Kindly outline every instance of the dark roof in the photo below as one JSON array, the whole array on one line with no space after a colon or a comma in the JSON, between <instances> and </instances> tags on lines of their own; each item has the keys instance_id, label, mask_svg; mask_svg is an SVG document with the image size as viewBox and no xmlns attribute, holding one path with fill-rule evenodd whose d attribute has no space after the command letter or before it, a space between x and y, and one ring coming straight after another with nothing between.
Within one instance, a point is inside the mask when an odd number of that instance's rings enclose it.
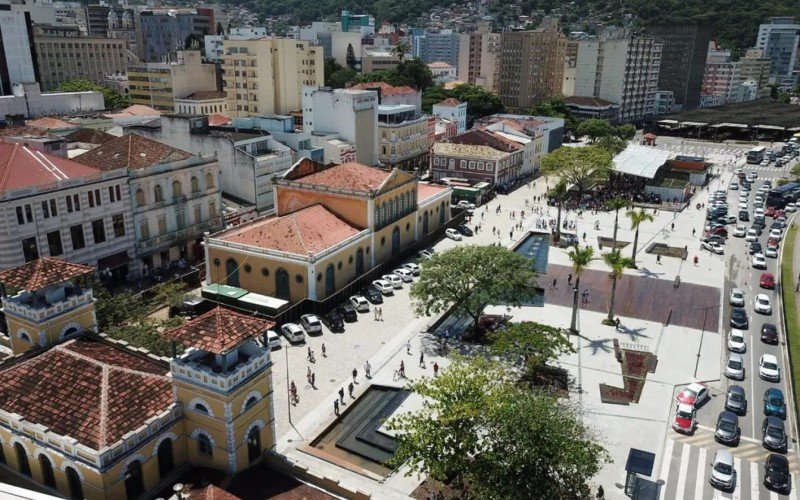
<instances>
[{"instance_id":1,"label":"dark roof","mask_svg":"<svg viewBox=\"0 0 800 500\"><path fill-rule=\"evenodd\" d=\"M235 312L218 306L200 316L188 321L184 324L163 333L164 338L178 342L187 347L193 347L216 354L221 354L229 351L245 341L266 331L274 326L275 322Z\"/></svg>"},{"instance_id":2,"label":"dark roof","mask_svg":"<svg viewBox=\"0 0 800 500\"><path fill-rule=\"evenodd\" d=\"M227 93L223 91L199 91L188 95L181 99L190 100L196 100L200 101L205 100L209 100L225 98L227 97Z\"/></svg>"},{"instance_id":3,"label":"dark roof","mask_svg":"<svg viewBox=\"0 0 800 500\"><path fill-rule=\"evenodd\" d=\"M0 282L7 286L11 286L32 292L43 289L49 286L65 282L71 279L94 272L93 267L69 262L53 257L45 257L40 259L0 272Z\"/></svg>"},{"instance_id":4,"label":"dark roof","mask_svg":"<svg viewBox=\"0 0 800 500\"><path fill-rule=\"evenodd\" d=\"M609 107L607 106L617 105L614 103L597 97L587 96L571 96L563 98L566 105L572 104L582 106Z\"/></svg>"},{"instance_id":5,"label":"dark roof","mask_svg":"<svg viewBox=\"0 0 800 500\"><path fill-rule=\"evenodd\" d=\"M115 136L103 131L97 129L83 128L66 135L65 138L68 142L79 142L91 144L103 144L117 138Z\"/></svg>"},{"instance_id":6,"label":"dark roof","mask_svg":"<svg viewBox=\"0 0 800 500\"><path fill-rule=\"evenodd\" d=\"M73 159L101 170L113 170L121 168L142 169L159 164L183 160L191 157L192 154L145 137L129 133L109 141L83 154L77 156Z\"/></svg>"},{"instance_id":7,"label":"dark roof","mask_svg":"<svg viewBox=\"0 0 800 500\"><path fill-rule=\"evenodd\" d=\"M147 420L168 410L174 401L171 380L167 375L169 370L166 363L131 353L103 341L77 338L26 359L13 359L0 368L0 409L19 414L27 421L45 426L54 433L76 439L79 443L95 450L99 450L120 440L126 434L146 424Z\"/></svg>"}]
</instances>

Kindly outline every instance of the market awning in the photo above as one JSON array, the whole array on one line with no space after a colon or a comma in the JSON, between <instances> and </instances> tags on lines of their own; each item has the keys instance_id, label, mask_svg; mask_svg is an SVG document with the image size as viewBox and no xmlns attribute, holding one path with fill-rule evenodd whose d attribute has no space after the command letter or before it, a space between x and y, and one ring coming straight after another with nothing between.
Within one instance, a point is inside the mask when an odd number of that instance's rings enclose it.
<instances>
[{"instance_id":1,"label":"market awning","mask_svg":"<svg viewBox=\"0 0 800 500\"><path fill-rule=\"evenodd\" d=\"M665 164L671 153L668 151L654 147L633 144L628 146L625 150L614 157L613 161L615 170L622 173L650 179L654 178L659 169Z\"/></svg>"}]
</instances>

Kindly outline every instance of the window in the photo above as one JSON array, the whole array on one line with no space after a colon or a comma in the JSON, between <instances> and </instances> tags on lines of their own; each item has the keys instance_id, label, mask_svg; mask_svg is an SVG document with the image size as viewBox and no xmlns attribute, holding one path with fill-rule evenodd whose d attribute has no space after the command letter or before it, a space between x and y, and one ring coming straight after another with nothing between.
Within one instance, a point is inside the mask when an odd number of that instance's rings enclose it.
<instances>
[{"instance_id":1,"label":"window","mask_svg":"<svg viewBox=\"0 0 800 500\"><path fill-rule=\"evenodd\" d=\"M93 208L95 204L94 199L94 193L90 190L88 193L88 199L89 207L92 208Z\"/></svg>"},{"instance_id":2,"label":"window","mask_svg":"<svg viewBox=\"0 0 800 500\"><path fill-rule=\"evenodd\" d=\"M450 159L448 164L448 168L449 170L453 170L455 167L455 161L454 159Z\"/></svg>"},{"instance_id":3,"label":"window","mask_svg":"<svg viewBox=\"0 0 800 500\"><path fill-rule=\"evenodd\" d=\"M216 209L216 204L214 200L213 200L209 202L209 217L213 219L215 217L218 215Z\"/></svg>"},{"instance_id":4,"label":"window","mask_svg":"<svg viewBox=\"0 0 800 500\"><path fill-rule=\"evenodd\" d=\"M160 185L156 185L154 188L154 192L155 202L157 203L162 202L164 201L162 189Z\"/></svg>"},{"instance_id":5,"label":"window","mask_svg":"<svg viewBox=\"0 0 800 500\"><path fill-rule=\"evenodd\" d=\"M202 207L201 205L198 205L194 206L194 224L198 224L203 221L202 220Z\"/></svg>"},{"instance_id":6,"label":"window","mask_svg":"<svg viewBox=\"0 0 800 500\"><path fill-rule=\"evenodd\" d=\"M246 411L256 404L258 400L257 396L251 396L246 402L244 406L244 410Z\"/></svg>"},{"instance_id":7,"label":"window","mask_svg":"<svg viewBox=\"0 0 800 500\"><path fill-rule=\"evenodd\" d=\"M190 181L191 185L191 189L192 193L196 193L200 191L199 184L197 177L193 176L192 176Z\"/></svg>"},{"instance_id":8,"label":"window","mask_svg":"<svg viewBox=\"0 0 800 500\"><path fill-rule=\"evenodd\" d=\"M143 189L139 188L138 188L136 192L136 205L139 206L143 206L145 203L145 194Z\"/></svg>"},{"instance_id":9,"label":"window","mask_svg":"<svg viewBox=\"0 0 800 500\"><path fill-rule=\"evenodd\" d=\"M213 176L211 172L207 172L205 180L206 182L206 189L209 189L214 188L214 180Z\"/></svg>"},{"instance_id":10,"label":"window","mask_svg":"<svg viewBox=\"0 0 800 500\"><path fill-rule=\"evenodd\" d=\"M85 248L85 244L84 233L82 225L75 225L70 227L70 233L72 244L73 250L79 250Z\"/></svg>"},{"instance_id":11,"label":"window","mask_svg":"<svg viewBox=\"0 0 800 500\"><path fill-rule=\"evenodd\" d=\"M485 164L484 162L478 162L478 170L484 170Z\"/></svg>"},{"instance_id":12,"label":"window","mask_svg":"<svg viewBox=\"0 0 800 500\"><path fill-rule=\"evenodd\" d=\"M25 262L29 262L35 260L39 258L37 241L35 237L32 237L21 240L22 245L24 258Z\"/></svg>"},{"instance_id":13,"label":"window","mask_svg":"<svg viewBox=\"0 0 800 500\"><path fill-rule=\"evenodd\" d=\"M49 254L51 256L60 256L63 252L60 231L55 231L47 233L47 238Z\"/></svg>"},{"instance_id":14,"label":"window","mask_svg":"<svg viewBox=\"0 0 800 500\"><path fill-rule=\"evenodd\" d=\"M173 197L178 197L182 196L183 192L182 191L182 186L180 182L181 181L175 180L172 184L172 189Z\"/></svg>"},{"instance_id":15,"label":"window","mask_svg":"<svg viewBox=\"0 0 800 500\"><path fill-rule=\"evenodd\" d=\"M211 457L213 454L213 448L210 440L207 435L202 434L198 434L198 453L203 456Z\"/></svg>"},{"instance_id":16,"label":"window","mask_svg":"<svg viewBox=\"0 0 800 500\"><path fill-rule=\"evenodd\" d=\"M99 219L92 221L92 228L94 243L102 243L106 241L105 228L103 219Z\"/></svg>"},{"instance_id":17,"label":"window","mask_svg":"<svg viewBox=\"0 0 800 500\"><path fill-rule=\"evenodd\" d=\"M18 224L18 225L22 225L25 224L25 218L24 220L23 210L21 206L17 206L19 207L16 207L16 213Z\"/></svg>"},{"instance_id":18,"label":"window","mask_svg":"<svg viewBox=\"0 0 800 500\"><path fill-rule=\"evenodd\" d=\"M117 214L112 217L112 222L114 234L115 238L117 238L125 236L125 232L124 215L122 214Z\"/></svg>"},{"instance_id":19,"label":"window","mask_svg":"<svg viewBox=\"0 0 800 500\"><path fill-rule=\"evenodd\" d=\"M468 163L468 167L470 170L474 170L475 168L476 162L474 161L469 161Z\"/></svg>"},{"instance_id":20,"label":"window","mask_svg":"<svg viewBox=\"0 0 800 500\"><path fill-rule=\"evenodd\" d=\"M42 201L41 204L43 215L44 218L47 219L51 216L50 215L47 201Z\"/></svg>"},{"instance_id":21,"label":"window","mask_svg":"<svg viewBox=\"0 0 800 500\"><path fill-rule=\"evenodd\" d=\"M164 216L160 216L157 223L158 225L158 229L159 235L163 235L166 234L167 230L167 224L166 217Z\"/></svg>"},{"instance_id":22,"label":"window","mask_svg":"<svg viewBox=\"0 0 800 500\"><path fill-rule=\"evenodd\" d=\"M466 167L466 160L460 160L460 165L459 165L461 169L467 168Z\"/></svg>"},{"instance_id":23,"label":"window","mask_svg":"<svg viewBox=\"0 0 800 500\"><path fill-rule=\"evenodd\" d=\"M43 481L45 485L51 488L56 488L56 481L53 469L52 463L46 455L42 454L39 457L40 466L42 473Z\"/></svg>"},{"instance_id":24,"label":"window","mask_svg":"<svg viewBox=\"0 0 800 500\"><path fill-rule=\"evenodd\" d=\"M180 230L184 228L186 224L185 221L186 217L185 216L185 212L181 210L181 211L176 212L176 225L178 230Z\"/></svg>"},{"instance_id":25,"label":"window","mask_svg":"<svg viewBox=\"0 0 800 500\"><path fill-rule=\"evenodd\" d=\"M140 224L140 232L141 238L142 240L146 240L150 238L149 227L149 225L147 220L143 220Z\"/></svg>"}]
</instances>

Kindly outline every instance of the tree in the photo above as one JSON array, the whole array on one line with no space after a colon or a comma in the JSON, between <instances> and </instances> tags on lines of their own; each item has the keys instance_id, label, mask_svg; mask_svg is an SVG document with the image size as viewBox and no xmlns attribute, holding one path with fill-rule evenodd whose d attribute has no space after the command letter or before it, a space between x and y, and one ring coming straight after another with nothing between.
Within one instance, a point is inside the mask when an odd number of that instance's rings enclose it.
<instances>
[{"instance_id":1,"label":"tree","mask_svg":"<svg viewBox=\"0 0 800 500\"><path fill-rule=\"evenodd\" d=\"M789 93L785 92L780 92L777 99L779 103L788 104L791 102L791 97Z\"/></svg>"},{"instance_id":2,"label":"tree","mask_svg":"<svg viewBox=\"0 0 800 500\"><path fill-rule=\"evenodd\" d=\"M345 88L348 83L357 79L357 72L353 69L343 67L333 58L326 58L324 61L324 78L325 86L333 88Z\"/></svg>"},{"instance_id":3,"label":"tree","mask_svg":"<svg viewBox=\"0 0 800 500\"><path fill-rule=\"evenodd\" d=\"M622 152L627 146L627 142L620 138L612 135L609 135L599 138L595 143L596 146L606 151L613 157Z\"/></svg>"},{"instance_id":4,"label":"tree","mask_svg":"<svg viewBox=\"0 0 800 500\"><path fill-rule=\"evenodd\" d=\"M351 43L348 44L346 51L346 66L350 69L356 69L356 58L355 54L354 49Z\"/></svg>"},{"instance_id":5,"label":"tree","mask_svg":"<svg viewBox=\"0 0 800 500\"><path fill-rule=\"evenodd\" d=\"M575 281L575 286L573 294L573 304L570 331L574 333L578 333L577 321L578 299L578 294L580 290L580 278L582 273L591 261L594 260L593 247L587 246L581 249L577 244L573 249L569 251L568 256L573 266L573 277Z\"/></svg>"},{"instance_id":6,"label":"tree","mask_svg":"<svg viewBox=\"0 0 800 500\"><path fill-rule=\"evenodd\" d=\"M612 246L612 250L616 250L617 237L619 224L619 211L624 208L628 208L630 205L630 200L625 198L619 197L615 197L610 199L605 203L607 208L615 211L614 227L613 234Z\"/></svg>"},{"instance_id":7,"label":"tree","mask_svg":"<svg viewBox=\"0 0 800 500\"><path fill-rule=\"evenodd\" d=\"M557 96L532 106L530 114L536 116L543 116L568 119L568 118L572 118L572 111L565 103L563 96Z\"/></svg>"},{"instance_id":8,"label":"tree","mask_svg":"<svg viewBox=\"0 0 800 500\"><path fill-rule=\"evenodd\" d=\"M794 165L791 169L791 174L797 177L800 177L800 162L796 163Z\"/></svg>"},{"instance_id":9,"label":"tree","mask_svg":"<svg viewBox=\"0 0 800 500\"><path fill-rule=\"evenodd\" d=\"M494 354L513 359L523 356L529 373L555 359L562 354L575 352L568 338L566 331L563 329L528 321L516 323L509 323L506 327L489 334L490 350Z\"/></svg>"},{"instance_id":10,"label":"tree","mask_svg":"<svg viewBox=\"0 0 800 500\"><path fill-rule=\"evenodd\" d=\"M505 112L504 106L498 95L478 85L462 84L453 88L450 92L450 96L462 102L467 102L467 127L471 127L475 120L481 118L495 114Z\"/></svg>"},{"instance_id":11,"label":"tree","mask_svg":"<svg viewBox=\"0 0 800 500\"><path fill-rule=\"evenodd\" d=\"M393 466L408 465L407 476L416 473L428 475L434 479L447 482L463 492L463 497L492 499L513 498L530 498L532 491L540 498L588 498L590 494L588 483L608 459L606 451L596 442L593 433L582 421L575 407L550 395L518 385L501 364L477 357L469 359L457 358L452 365L433 378L424 377L412 383L410 388L422 396L426 401L419 410L402 414L387 423L389 429L397 432L398 448L391 462Z\"/></svg>"},{"instance_id":12,"label":"tree","mask_svg":"<svg viewBox=\"0 0 800 500\"><path fill-rule=\"evenodd\" d=\"M218 21L216 25L216 32L215 34L219 35L223 35L225 32L222 23Z\"/></svg>"},{"instance_id":13,"label":"tree","mask_svg":"<svg viewBox=\"0 0 800 500\"><path fill-rule=\"evenodd\" d=\"M381 81L394 86L410 86L422 90L434 84L433 76L429 68L418 59L404 60L396 67L392 69L363 74L358 78L358 82L367 83Z\"/></svg>"},{"instance_id":14,"label":"tree","mask_svg":"<svg viewBox=\"0 0 800 500\"><path fill-rule=\"evenodd\" d=\"M612 168L612 158L609 152L596 146L586 147L561 147L544 156L541 163L541 171L545 176L554 175L577 187L580 195L592 188L599 182L607 180Z\"/></svg>"},{"instance_id":15,"label":"tree","mask_svg":"<svg viewBox=\"0 0 800 500\"><path fill-rule=\"evenodd\" d=\"M130 98L103 86L87 80L77 79L63 82L56 88L56 91L65 92L73 92L96 91L103 93L105 105L106 109L116 109L126 107L130 105Z\"/></svg>"},{"instance_id":16,"label":"tree","mask_svg":"<svg viewBox=\"0 0 800 500\"><path fill-rule=\"evenodd\" d=\"M423 113L432 113L432 106L452 96L449 91L445 89L442 84L436 84L425 89L422 93L421 101Z\"/></svg>"},{"instance_id":17,"label":"tree","mask_svg":"<svg viewBox=\"0 0 800 500\"><path fill-rule=\"evenodd\" d=\"M161 334L167 329L179 326L183 320L178 317L165 320L155 320L147 318L141 320L135 323L110 327L104 332L110 337L117 340L123 340L136 347L144 348L157 355L169 357L173 357L172 346L172 342L163 338ZM176 354L182 353L183 348L177 343L175 347Z\"/></svg>"},{"instance_id":18,"label":"tree","mask_svg":"<svg viewBox=\"0 0 800 500\"><path fill-rule=\"evenodd\" d=\"M629 210L625 215L631 219L631 229L635 230L635 236L633 246L631 259L633 260L633 267L637 267L635 263L638 243L639 231L640 224L646 221L652 222L654 219L652 215L647 213L642 207L638 210Z\"/></svg>"},{"instance_id":19,"label":"tree","mask_svg":"<svg viewBox=\"0 0 800 500\"><path fill-rule=\"evenodd\" d=\"M406 42L400 42L392 48L391 53L397 57L401 63L405 60L405 55L411 51L411 46Z\"/></svg>"},{"instance_id":20,"label":"tree","mask_svg":"<svg viewBox=\"0 0 800 500\"><path fill-rule=\"evenodd\" d=\"M505 247L464 245L436 254L424 264L418 281L411 286L410 295L415 313L419 315L444 312L454 306L456 313L468 315L472 320L474 330L476 330L478 320L484 308L491 304L500 304L518 307L524 302L531 300L537 295L536 272L530 260Z\"/></svg>"},{"instance_id":21,"label":"tree","mask_svg":"<svg viewBox=\"0 0 800 500\"><path fill-rule=\"evenodd\" d=\"M556 228L557 240L560 240L561 232L561 217L563 205L568 193L568 188L567 183L564 179L560 179L555 185L555 186L548 191L547 196L554 199L557 205L557 221Z\"/></svg>"},{"instance_id":22,"label":"tree","mask_svg":"<svg viewBox=\"0 0 800 500\"><path fill-rule=\"evenodd\" d=\"M579 136L589 136L590 142L594 143L598 138L615 134L615 127L606 120L602 119L593 119L595 118L582 121L578 126L576 131Z\"/></svg>"},{"instance_id":23,"label":"tree","mask_svg":"<svg viewBox=\"0 0 800 500\"><path fill-rule=\"evenodd\" d=\"M616 135L621 139L626 141L630 140L634 138L636 133L636 127L631 124L624 124L616 127Z\"/></svg>"},{"instance_id":24,"label":"tree","mask_svg":"<svg viewBox=\"0 0 800 500\"><path fill-rule=\"evenodd\" d=\"M614 310L617 281L622 275L626 267L633 267L636 263L631 259L626 257L622 257L620 251L615 248L612 252L603 254L603 259L606 264L611 269L612 281L612 287L607 320L610 323L614 322Z\"/></svg>"}]
</instances>

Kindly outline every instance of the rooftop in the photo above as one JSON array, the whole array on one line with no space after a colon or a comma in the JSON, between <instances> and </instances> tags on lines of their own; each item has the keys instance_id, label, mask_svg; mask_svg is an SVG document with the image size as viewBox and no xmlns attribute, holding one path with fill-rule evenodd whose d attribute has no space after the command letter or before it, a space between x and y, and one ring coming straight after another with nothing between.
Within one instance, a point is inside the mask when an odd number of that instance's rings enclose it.
<instances>
[{"instance_id":1,"label":"rooftop","mask_svg":"<svg viewBox=\"0 0 800 500\"><path fill-rule=\"evenodd\" d=\"M618 106L614 103L597 97L587 96L570 96L564 98L565 104L570 105L596 107L601 107Z\"/></svg>"},{"instance_id":2,"label":"rooftop","mask_svg":"<svg viewBox=\"0 0 800 500\"><path fill-rule=\"evenodd\" d=\"M348 88L352 90L371 90L380 89L381 96L389 96L398 95L415 94L419 92L408 86L393 86L385 82L380 81L378 82L360 83Z\"/></svg>"},{"instance_id":3,"label":"rooftop","mask_svg":"<svg viewBox=\"0 0 800 500\"><path fill-rule=\"evenodd\" d=\"M219 240L304 256L318 254L359 233L361 229L354 227L321 205L317 204L283 216L277 216L259 219L229 230L219 235Z\"/></svg>"},{"instance_id":4,"label":"rooftop","mask_svg":"<svg viewBox=\"0 0 800 500\"><path fill-rule=\"evenodd\" d=\"M192 347L216 354L222 354L228 352L247 340L258 335L275 326L274 322L243 314L217 306L216 308L188 321L182 325L164 332L163 337L180 343L186 347Z\"/></svg>"},{"instance_id":5,"label":"rooftop","mask_svg":"<svg viewBox=\"0 0 800 500\"><path fill-rule=\"evenodd\" d=\"M445 62L439 61L435 61L437 62L432 62L427 65L429 69L447 69L454 68L453 66Z\"/></svg>"},{"instance_id":6,"label":"rooftop","mask_svg":"<svg viewBox=\"0 0 800 500\"><path fill-rule=\"evenodd\" d=\"M367 192L378 189L391 174L391 171L352 162L328 167L294 179L298 183Z\"/></svg>"},{"instance_id":7,"label":"rooftop","mask_svg":"<svg viewBox=\"0 0 800 500\"><path fill-rule=\"evenodd\" d=\"M111 113L103 115L109 118L121 118L137 116L156 116L161 114L161 112L150 107L144 105L140 105L132 105L124 109L117 113Z\"/></svg>"},{"instance_id":8,"label":"rooftop","mask_svg":"<svg viewBox=\"0 0 800 500\"><path fill-rule=\"evenodd\" d=\"M47 130L51 130L75 128L78 124L60 119L55 117L42 117L25 122L28 126Z\"/></svg>"},{"instance_id":9,"label":"rooftop","mask_svg":"<svg viewBox=\"0 0 800 500\"><path fill-rule=\"evenodd\" d=\"M30 149L23 143L8 143L0 140L0 192L51 184L69 179L93 176L100 172L96 169L76 161Z\"/></svg>"},{"instance_id":10,"label":"rooftop","mask_svg":"<svg viewBox=\"0 0 800 500\"><path fill-rule=\"evenodd\" d=\"M489 146L482 145L462 144L435 142L433 145L433 153L437 155L470 156L491 160L493 159L497 160L505 158L507 153L497 150Z\"/></svg>"},{"instance_id":11,"label":"rooftop","mask_svg":"<svg viewBox=\"0 0 800 500\"><path fill-rule=\"evenodd\" d=\"M184 160L191 157L191 154L145 137L129 133L109 141L91 150L76 157L76 160L87 165L93 166L101 170L112 170L122 168L128 168L133 170L146 168L158 164Z\"/></svg>"},{"instance_id":12,"label":"rooftop","mask_svg":"<svg viewBox=\"0 0 800 500\"><path fill-rule=\"evenodd\" d=\"M462 104L461 102L454 98L448 98L436 103L437 106L450 107L456 107Z\"/></svg>"},{"instance_id":13,"label":"rooftop","mask_svg":"<svg viewBox=\"0 0 800 500\"><path fill-rule=\"evenodd\" d=\"M69 262L53 257L44 257L4 271L0 273L0 283L20 289L32 292L46 288L52 285L62 283L74 278L95 272L93 267Z\"/></svg>"},{"instance_id":14,"label":"rooftop","mask_svg":"<svg viewBox=\"0 0 800 500\"><path fill-rule=\"evenodd\" d=\"M169 370L165 363L130 353L105 342L87 339L75 339L27 358L13 358L4 366L0 366L0 408L8 412L19 414L27 421L44 426L54 433L76 439L79 443L95 450L99 450L120 440L126 434L144 425L147 420L166 411L174 403L171 380L166 376Z\"/></svg>"},{"instance_id":15,"label":"rooftop","mask_svg":"<svg viewBox=\"0 0 800 500\"><path fill-rule=\"evenodd\" d=\"M69 142L79 142L91 144L102 144L114 139L116 136L110 134L106 132L96 129L82 128L65 136L65 139Z\"/></svg>"},{"instance_id":16,"label":"rooftop","mask_svg":"<svg viewBox=\"0 0 800 500\"><path fill-rule=\"evenodd\" d=\"M613 158L614 170L631 175L653 179L658 171L667 161L671 153L668 151L653 147L634 144L629 144L626 149Z\"/></svg>"},{"instance_id":17,"label":"rooftop","mask_svg":"<svg viewBox=\"0 0 800 500\"><path fill-rule=\"evenodd\" d=\"M446 186L442 186L423 183L421 181L418 185L418 194L417 198L419 203L436 195L449 188Z\"/></svg>"},{"instance_id":18,"label":"rooftop","mask_svg":"<svg viewBox=\"0 0 800 500\"><path fill-rule=\"evenodd\" d=\"M60 139L60 137L51 133L44 129L27 125L7 125L0 128L0 136L7 137L22 137L36 139Z\"/></svg>"},{"instance_id":19,"label":"rooftop","mask_svg":"<svg viewBox=\"0 0 800 500\"><path fill-rule=\"evenodd\" d=\"M696 122L707 124L719 124L724 123L745 124L751 126L760 125L775 126L789 128L797 127L800 122L800 106L789 104L784 104L768 99L761 99L749 102L730 104L709 108L697 109L664 116L659 118L673 119L683 123Z\"/></svg>"},{"instance_id":20,"label":"rooftop","mask_svg":"<svg viewBox=\"0 0 800 500\"><path fill-rule=\"evenodd\" d=\"M229 118L219 114L213 114L208 116L208 122L210 126L216 126L227 125L233 121Z\"/></svg>"},{"instance_id":21,"label":"rooftop","mask_svg":"<svg viewBox=\"0 0 800 500\"><path fill-rule=\"evenodd\" d=\"M227 97L227 93L223 91L200 91L187 95L179 100L194 100L199 101L220 99L224 99Z\"/></svg>"}]
</instances>

